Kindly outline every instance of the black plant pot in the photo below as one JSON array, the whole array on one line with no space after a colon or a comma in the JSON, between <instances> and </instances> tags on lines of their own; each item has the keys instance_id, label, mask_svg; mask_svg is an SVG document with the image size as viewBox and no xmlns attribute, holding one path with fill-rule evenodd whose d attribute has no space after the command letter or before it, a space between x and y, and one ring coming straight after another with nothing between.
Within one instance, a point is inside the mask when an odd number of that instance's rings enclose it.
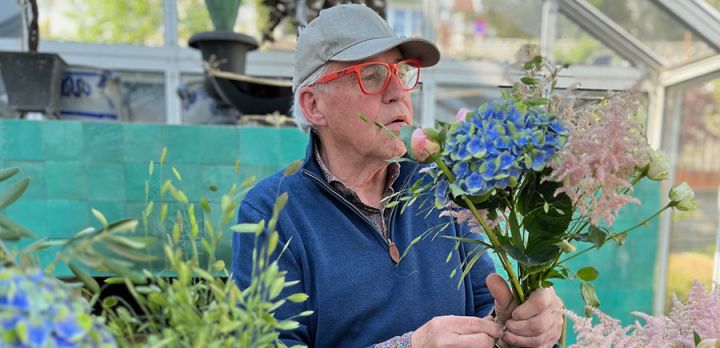
<instances>
[{"instance_id":1,"label":"black plant pot","mask_svg":"<svg viewBox=\"0 0 720 348\"><path fill-rule=\"evenodd\" d=\"M283 115L288 115L292 102L293 95L292 90L292 82L288 80L262 78L222 72L210 72L205 79L205 87L209 95L221 100L225 103L231 105L243 114L248 115L265 115L277 112Z\"/></svg>"},{"instance_id":2,"label":"black plant pot","mask_svg":"<svg viewBox=\"0 0 720 348\"><path fill-rule=\"evenodd\" d=\"M15 112L42 112L48 115L56 115L58 110L61 84L66 64L62 58L56 54L25 52L0 52L0 71L8 96L9 105Z\"/></svg>"},{"instance_id":3,"label":"black plant pot","mask_svg":"<svg viewBox=\"0 0 720 348\"><path fill-rule=\"evenodd\" d=\"M258 45L257 41L252 37L247 35L234 32L224 31L199 32L189 39L189 46L200 50L204 61L211 61L211 57L214 56L214 60L220 62L220 66L216 67L220 70L237 74L244 74L247 52L257 49Z\"/></svg>"}]
</instances>

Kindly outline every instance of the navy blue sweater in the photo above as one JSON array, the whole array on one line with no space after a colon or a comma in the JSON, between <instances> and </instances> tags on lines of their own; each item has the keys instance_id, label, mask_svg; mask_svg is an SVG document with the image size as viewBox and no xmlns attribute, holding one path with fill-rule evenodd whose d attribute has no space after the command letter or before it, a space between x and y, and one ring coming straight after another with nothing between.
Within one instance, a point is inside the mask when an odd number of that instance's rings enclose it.
<instances>
[{"instance_id":1,"label":"navy blue sweater","mask_svg":"<svg viewBox=\"0 0 720 348\"><path fill-rule=\"evenodd\" d=\"M313 143L311 139L303 167L296 174L286 177L280 172L260 182L248 194L239 209L239 223L255 223L262 219L269 220L278 193L289 192L289 201L280 215L277 228L283 244L291 240L279 263L281 270L287 271L287 280L299 280L299 284L284 290L283 296L302 291L310 296L308 301L299 304L287 303L279 308L276 315L280 320L307 310L315 311L313 315L300 319L300 328L281 334L281 340L289 346L300 344L312 347L366 347L416 329L435 316L446 315L486 316L492 310L493 300L485 284L485 277L495 269L487 253L482 256L458 289L457 282L460 272L452 279L448 278L453 269L459 269L461 260L470 249L470 244L454 251L454 241L445 238L425 239L411 248L409 254L396 266L390 258L388 243L367 219L328 185L313 155ZM417 236L430 228L450 221L434 212L427 217L419 212L416 203L401 214L400 205L391 208L389 228L392 240L402 253ZM252 249L254 242L254 234L236 233L233 237L232 277L242 290L250 283ZM411 185L420 175L416 164L402 163L400 175L393 186L396 192ZM468 227L454 223L441 234L467 235ZM445 263L449 252L454 252L450 262Z\"/></svg>"}]
</instances>

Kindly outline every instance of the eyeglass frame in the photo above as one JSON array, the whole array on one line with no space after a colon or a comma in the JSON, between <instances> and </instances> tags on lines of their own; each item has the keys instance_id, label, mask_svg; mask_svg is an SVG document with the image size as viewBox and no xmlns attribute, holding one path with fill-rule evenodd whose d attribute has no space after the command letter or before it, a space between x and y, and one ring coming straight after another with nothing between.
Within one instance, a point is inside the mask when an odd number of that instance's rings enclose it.
<instances>
[{"instance_id":1,"label":"eyeglass frame","mask_svg":"<svg viewBox=\"0 0 720 348\"><path fill-rule=\"evenodd\" d=\"M362 92L367 95L376 95L384 93L389 85L392 75L396 76L400 81L401 79L398 73L398 66L403 63L410 62L417 64L418 75L415 84L409 88L404 88L402 81L400 84L402 89L407 92L414 90L420 83L420 74L422 66L421 61L415 58L408 59L405 59L396 63L389 63L373 61L356 64L333 72L327 73L308 86L313 87L318 84L330 82L345 76L353 72L360 87ZM378 64L386 66L390 72L383 85L384 86L374 93L368 93L365 88L360 75L360 71L364 66Z\"/></svg>"}]
</instances>

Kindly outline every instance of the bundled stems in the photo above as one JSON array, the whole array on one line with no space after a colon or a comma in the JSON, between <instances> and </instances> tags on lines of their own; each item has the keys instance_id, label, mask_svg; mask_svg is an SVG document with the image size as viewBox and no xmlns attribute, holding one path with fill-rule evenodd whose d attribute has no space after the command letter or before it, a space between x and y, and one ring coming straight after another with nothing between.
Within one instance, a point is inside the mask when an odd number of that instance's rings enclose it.
<instances>
[{"instance_id":1,"label":"bundled stems","mask_svg":"<svg viewBox=\"0 0 720 348\"><path fill-rule=\"evenodd\" d=\"M461 198L466 204L478 222L482 227L486 233L493 247L497 254L504 269L508 275L512 287L515 300L518 305L523 303L525 300L524 292L521 286L509 260L493 229L490 227L469 198L463 195ZM455 177L446 165L440 159L436 154L434 161L447 177L450 183L455 183Z\"/></svg>"}]
</instances>

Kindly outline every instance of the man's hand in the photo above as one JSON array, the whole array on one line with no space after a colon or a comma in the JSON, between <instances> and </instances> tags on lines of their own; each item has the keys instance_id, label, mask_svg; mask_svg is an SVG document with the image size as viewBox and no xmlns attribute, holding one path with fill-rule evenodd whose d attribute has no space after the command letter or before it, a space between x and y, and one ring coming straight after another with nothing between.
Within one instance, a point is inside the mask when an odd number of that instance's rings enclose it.
<instances>
[{"instance_id":1,"label":"man's hand","mask_svg":"<svg viewBox=\"0 0 720 348\"><path fill-rule=\"evenodd\" d=\"M506 282L498 274L490 274L486 280L487 286L495 300L495 308L496 316L505 322L506 331L502 337L503 342L522 347L538 347L542 348L551 347L560 339L564 323L562 314L563 302L555 293L553 288L544 288L533 291L522 305L516 306L512 293Z\"/></svg>"},{"instance_id":2,"label":"man's hand","mask_svg":"<svg viewBox=\"0 0 720 348\"><path fill-rule=\"evenodd\" d=\"M493 321L491 317L482 318L467 316L440 316L432 319L418 329L414 331L411 337L412 348L456 347L493 347L496 338L501 337L503 333L502 328Z\"/></svg>"}]
</instances>

